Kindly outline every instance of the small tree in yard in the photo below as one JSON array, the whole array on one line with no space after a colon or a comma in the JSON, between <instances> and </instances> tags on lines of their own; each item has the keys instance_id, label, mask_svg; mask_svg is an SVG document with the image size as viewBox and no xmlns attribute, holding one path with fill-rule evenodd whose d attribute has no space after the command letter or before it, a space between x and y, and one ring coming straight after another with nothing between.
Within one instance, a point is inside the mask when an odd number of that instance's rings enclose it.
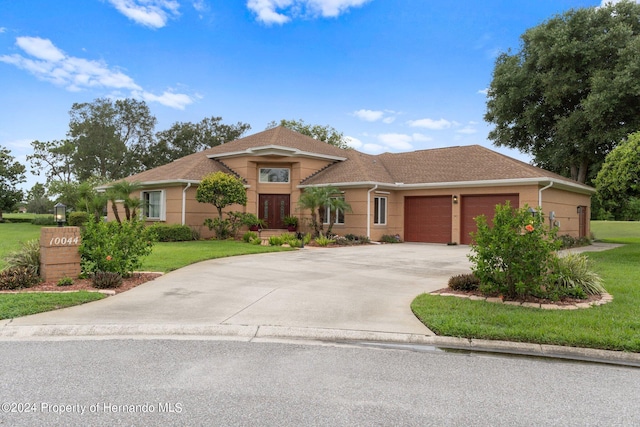
<instances>
[{"instance_id":1,"label":"small tree in yard","mask_svg":"<svg viewBox=\"0 0 640 427\"><path fill-rule=\"evenodd\" d=\"M204 177L201 181L196 192L196 201L203 203L210 203L216 207L218 214L218 218L204 223L211 228L215 229L217 238L226 238L230 233L228 221L223 219L223 208L236 203L246 207L247 199L246 191L242 182L239 178L223 172L217 172Z\"/></svg>"},{"instance_id":2,"label":"small tree in yard","mask_svg":"<svg viewBox=\"0 0 640 427\"><path fill-rule=\"evenodd\" d=\"M474 241L471 246L470 260L473 264L472 271L480 281L482 290L489 293L496 292L509 297L543 294L555 284L553 273L557 257L555 252L559 247L559 243L556 239L556 230L545 226L543 216L540 208L533 216L526 207L515 210L508 202L504 205L496 205L492 228L488 223L487 218L483 215L476 218L477 232L472 234Z\"/></svg>"}]
</instances>

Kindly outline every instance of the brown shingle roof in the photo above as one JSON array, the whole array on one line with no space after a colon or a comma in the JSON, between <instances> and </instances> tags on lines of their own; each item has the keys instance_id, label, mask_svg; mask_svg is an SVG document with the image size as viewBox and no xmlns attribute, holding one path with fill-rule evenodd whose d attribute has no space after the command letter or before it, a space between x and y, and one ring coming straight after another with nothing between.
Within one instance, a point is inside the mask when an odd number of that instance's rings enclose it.
<instances>
[{"instance_id":1,"label":"brown shingle roof","mask_svg":"<svg viewBox=\"0 0 640 427\"><path fill-rule=\"evenodd\" d=\"M341 149L332 145L317 140L284 127L279 126L225 144L208 149L203 152L207 155L212 155L233 152L241 152L253 148L272 145L293 148L301 151L336 157L345 157L345 152L350 150Z\"/></svg>"},{"instance_id":2,"label":"brown shingle roof","mask_svg":"<svg viewBox=\"0 0 640 427\"><path fill-rule=\"evenodd\" d=\"M354 151L353 155L349 155L347 160L305 180L302 184L309 185L355 182L397 183L412 184L481 181L520 179L556 179L571 181L564 177L503 155L478 145L433 149L402 153L386 153L375 156L366 155Z\"/></svg>"},{"instance_id":3,"label":"brown shingle roof","mask_svg":"<svg viewBox=\"0 0 640 427\"><path fill-rule=\"evenodd\" d=\"M403 153L386 153L378 155L371 155L352 150L341 149L283 127L277 127L187 156L170 163L127 178L128 181L137 181L142 183L169 181L199 181L207 174L219 171L234 173L221 161L216 160L217 155L223 156L229 153L240 153L260 147L273 146L287 147L304 152L346 160L336 162L302 181L302 185L313 185L355 183L404 184L451 183L460 182L535 179L549 179L573 182L569 179L498 153L478 145L422 150Z\"/></svg>"},{"instance_id":4,"label":"brown shingle roof","mask_svg":"<svg viewBox=\"0 0 640 427\"><path fill-rule=\"evenodd\" d=\"M229 173L234 173L225 166L219 162L211 159L207 157L204 151L183 157L165 165L154 168L126 178L130 182L139 182L144 183L168 181L199 181L205 176L211 173L222 171Z\"/></svg>"}]
</instances>

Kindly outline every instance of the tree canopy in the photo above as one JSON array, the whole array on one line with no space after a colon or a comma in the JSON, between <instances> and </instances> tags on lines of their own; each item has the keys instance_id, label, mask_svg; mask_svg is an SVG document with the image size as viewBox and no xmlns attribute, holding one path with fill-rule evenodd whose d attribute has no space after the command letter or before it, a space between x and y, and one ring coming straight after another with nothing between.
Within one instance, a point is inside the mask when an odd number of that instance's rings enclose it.
<instances>
[{"instance_id":1,"label":"tree canopy","mask_svg":"<svg viewBox=\"0 0 640 427\"><path fill-rule=\"evenodd\" d=\"M278 126L282 126L313 138L320 141L333 145L340 148L346 149L350 148L348 145L343 133L328 125L313 125L305 123L303 119L297 120L287 120L283 119L279 122L273 121L267 125L266 129L271 129Z\"/></svg>"},{"instance_id":2,"label":"tree canopy","mask_svg":"<svg viewBox=\"0 0 640 427\"><path fill-rule=\"evenodd\" d=\"M127 98L114 101L104 98L99 98L90 103L74 103L70 112L69 134L75 145L75 151L73 157L75 174L80 181L93 177L105 178L109 180L115 180L123 178L143 170L140 158L146 152L153 141L153 133L156 121L145 102Z\"/></svg>"},{"instance_id":3,"label":"tree canopy","mask_svg":"<svg viewBox=\"0 0 640 427\"><path fill-rule=\"evenodd\" d=\"M248 124L240 122L231 125L223 124L221 117L207 117L198 123L184 122L176 122L169 129L156 133L156 139L147 152L143 154L142 159L145 169L148 169L169 163L179 158L216 146L232 141L240 137L252 127Z\"/></svg>"},{"instance_id":4,"label":"tree canopy","mask_svg":"<svg viewBox=\"0 0 640 427\"><path fill-rule=\"evenodd\" d=\"M15 160L8 149L4 147L0 147L0 221L2 221L2 214L3 210L10 210L19 202L23 200L23 193L21 189L17 188L17 185L25 182L25 167Z\"/></svg>"},{"instance_id":5,"label":"tree canopy","mask_svg":"<svg viewBox=\"0 0 640 427\"><path fill-rule=\"evenodd\" d=\"M598 197L606 209L612 213L616 219L638 219L636 218L626 218L625 214L629 214L629 204L637 205L640 194L640 131L630 135L608 154L602 167L595 180Z\"/></svg>"},{"instance_id":6,"label":"tree canopy","mask_svg":"<svg viewBox=\"0 0 640 427\"><path fill-rule=\"evenodd\" d=\"M43 171L48 181L58 181L67 183L72 182L74 174L73 172L74 168L73 159L76 149L75 144L70 140L58 140L42 142L37 140L32 142L33 154L26 157L30 163L33 173L39 176Z\"/></svg>"},{"instance_id":7,"label":"tree canopy","mask_svg":"<svg viewBox=\"0 0 640 427\"><path fill-rule=\"evenodd\" d=\"M515 148L532 155L537 165L583 182L595 176L606 156L624 136L640 128L640 4L624 1L602 7L571 10L528 30L521 37L523 43L519 52L501 54L497 59L488 93L486 120L496 126L488 135L495 145Z\"/></svg>"},{"instance_id":8,"label":"tree canopy","mask_svg":"<svg viewBox=\"0 0 640 427\"><path fill-rule=\"evenodd\" d=\"M212 203L217 209L220 220L223 216L222 208L234 204L239 204L245 206L247 202L247 197L246 190L243 183L239 178L223 172L217 172L208 175L201 180L196 192L196 201L203 203Z\"/></svg>"}]
</instances>

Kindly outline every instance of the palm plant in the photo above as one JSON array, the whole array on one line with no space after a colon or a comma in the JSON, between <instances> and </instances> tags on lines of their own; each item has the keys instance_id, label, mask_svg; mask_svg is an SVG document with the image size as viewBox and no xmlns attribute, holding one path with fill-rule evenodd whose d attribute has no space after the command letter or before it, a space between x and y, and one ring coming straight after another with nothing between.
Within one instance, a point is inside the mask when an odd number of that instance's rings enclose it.
<instances>
[{"instance_id":1,"label":"palm plant","mask_svg":"<svg viewBox=\"0 0 640 427\"><path fill-rule=\"evenodd\" d=\"M335 209L341 209L344 211L350 211L352 207L341 198L337 198L334 196L340 192L338 188L330 186L325 187L316 187L306 188L299 198L298 203L299 208L303 209L307 209L311 211L311 225L313 229L313 236L318 237L323 231L323 223L322 219L324 210L329 206L330 212L335 212ZM330 219L329 233L335 220Z\"/></svg>"},{"instance_id":2,"label":"palm plant","mask_svg":"<svg viewBox=\"0 0 640 427\"><path fill-rule=\"evenodd\" d=\"M109 200L111 203L112 209L117 222L121 224L121 221L116 203L121 200L125 211L126 220L129 221L136 216L136 212L140 205L140 200L136 197L131 197L131 194L139 190L141 186L139 183L122 180L113 184L107 193Z\"/></svg>"}]
</instances>

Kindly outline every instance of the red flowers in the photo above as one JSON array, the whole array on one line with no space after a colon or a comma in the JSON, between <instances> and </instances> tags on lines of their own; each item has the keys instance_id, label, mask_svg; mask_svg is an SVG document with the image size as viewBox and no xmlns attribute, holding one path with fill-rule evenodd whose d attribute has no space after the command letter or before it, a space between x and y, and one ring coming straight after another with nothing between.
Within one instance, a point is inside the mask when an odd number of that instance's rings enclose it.
<instances>
[{"instance_id":1,"label":"red flowers","mask_svg":"<svg viewBox=\"0 0 640 427\"><path fill-rule=\"evenodd\" d=\"M529 224L525 226L525 230L529 232L532 232L536 229L530 224Z\"/></svg>"},{"instance_id":2,"label":"red flowers","mask_svg":"<svg viewBox=\"0 0 640 427\"><path fill-rule=\"evenodd\" d=\"M107 261L111 261L112 260L112 256L110 255L109 254L106 258Z\"/></svg>"}]
</instances>

